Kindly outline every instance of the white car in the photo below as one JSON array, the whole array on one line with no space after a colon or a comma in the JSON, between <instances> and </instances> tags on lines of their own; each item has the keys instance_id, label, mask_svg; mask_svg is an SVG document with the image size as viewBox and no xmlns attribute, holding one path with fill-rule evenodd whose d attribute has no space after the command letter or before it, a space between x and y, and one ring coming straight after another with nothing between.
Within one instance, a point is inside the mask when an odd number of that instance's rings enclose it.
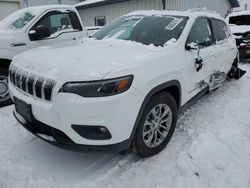
<instances>
[{"instance_id":1,"label":"white car","mask_svg":"<svg viewBox=\"0 0 250 188\"><path fill-rule=\"evenodd\" d=\"M8 69L11 62L14 57L18 54L25 51L36 47L50 45L57 43L64 43L76 40L87 36L79 15L77 11L74 6L54 5L50 5L46 6L39 6L22 9L12 14L0 22L0 107L10 104L12 102L9 95L7 82L8 78Z\"/></svg>"},{"instance_id":2,"label":"white car","mask_svg":"<svg viewBox=\"0 0 250 188\"><path fill-rule=\"evenodd\" d=\"M231 30L236 39L236 43L239 49L241 59L242 58L249 58L250 56L250 11L248 10L249 11L244 11L234 12L228 15L228 16L226 19L226 20L229 24Z\"/></svg>"},{"instance_id":3,"label":"white car","mask_svg":"<svg viewBox=\"0 0 250 188\"><path fill-rule=\"evenodd\" d=\"M175 129L178 113L193 101L209 91L217 89L228 76L233 77L237 67L230 71L238 53L235 41L222 18L218 14L195 10L186 12L164 11L137 11L121 17L104 27L94 34L94 39L83 39L79 44L66 47L42 47L24 53L16 57L10 67L9 80L9 87L12 98L15 103L14 115L19 122L32 133L44 140L55 145L71 149L82 150L86 149L93 150L103 150L122 151L128 149L131 145L139 155L146 156L154 155L163 149L170 140Z\"/></svg>"}]
</instances>

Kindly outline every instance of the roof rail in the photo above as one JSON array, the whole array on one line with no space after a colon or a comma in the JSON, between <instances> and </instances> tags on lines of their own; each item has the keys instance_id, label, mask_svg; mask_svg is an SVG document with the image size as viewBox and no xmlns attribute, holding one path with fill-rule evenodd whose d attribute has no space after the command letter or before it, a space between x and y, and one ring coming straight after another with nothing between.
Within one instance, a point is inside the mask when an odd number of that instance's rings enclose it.
<instances>
[{"instance_id":1,"label":"roof rail","mask_svg":"<svg viewBox=\"0 0 250 188\"><path fill-rule=\"evenodd\" d=\"M216 11L209 10L205 7L203 8L194 8L187 10L187 11L191 13L196 12L204 12L211 13L216 14L214 13L218 14L217 13Z\"/></svg>"}]
</instances>

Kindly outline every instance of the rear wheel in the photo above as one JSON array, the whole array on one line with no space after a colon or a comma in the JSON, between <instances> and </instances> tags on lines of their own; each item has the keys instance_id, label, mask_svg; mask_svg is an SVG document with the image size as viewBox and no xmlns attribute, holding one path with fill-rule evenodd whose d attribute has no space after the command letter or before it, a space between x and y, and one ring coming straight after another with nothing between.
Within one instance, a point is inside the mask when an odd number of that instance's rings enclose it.
<instances>
[{"instance_id":1,"label":"rear wheel","mask_svg":"<svg viewBox=\"0 0 250 188\"><path fill-rule=\"evenodd\" d=\"M12 101L9 94L8 85L8 69L4 68L1 68L0 71L0 107L6 106L12 103Z\"/></svg>"},{"instance_id":2,"label":"rear wheel","mask_svg":"<svg viewBox=\"0 0 250 188\"><path fill-rule=\"evenodd\" d=\"M152 98L144 111L141 119L133 142L133 146L135 150L138 154L142 156L147 157L154 155L163 150L170 140L174 132L176 126L177 118L177 105L175 100L172 95L166 92L161 92L163 93L158 94Z\"/></svg>"}]
</instances>

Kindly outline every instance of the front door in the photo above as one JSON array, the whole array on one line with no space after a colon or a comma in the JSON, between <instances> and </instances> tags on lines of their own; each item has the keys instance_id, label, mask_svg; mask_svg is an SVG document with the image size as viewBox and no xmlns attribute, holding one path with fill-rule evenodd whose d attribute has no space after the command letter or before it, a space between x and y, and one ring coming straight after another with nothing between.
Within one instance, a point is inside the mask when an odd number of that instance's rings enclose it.
<instances>
[{"instance_id":1,"label":"front door","mask_svg":"<svg viewBox=\"0 0 250 188\"><path fill-rule=\"evenodd\" d=\"M29 38L30 43L30 47L33 48L39 46L45 46L55 44L61 42L65 42L69 41L76 40L82 37L82 31L83 29L80 22L76 20L79 20L76 13L72 11L64 10L54 10L47 13L43 16L39 20L32 28L30 28L28 32L30 33L35 31L37 27L44 26L50 29L50 36L46 38L40 39L33 39L28 33L27 37Z\"/></svg>"},{"instance_id":2,"label":"front door","mask_svg":"<svg viewBox=\"0 0 250 188\"><path fill-rule=\"evenodd\" d=\"M212 72L211 67L215 62L215 54L214 47L212 41L212 33L209 21L207 18L201 17L196 20L190 32L188 39L186 43L186 69L185 78L187 89L186 88L187 96L187 101L193 97L208 86L208 80Z\"/></svg>"}]
</instances>

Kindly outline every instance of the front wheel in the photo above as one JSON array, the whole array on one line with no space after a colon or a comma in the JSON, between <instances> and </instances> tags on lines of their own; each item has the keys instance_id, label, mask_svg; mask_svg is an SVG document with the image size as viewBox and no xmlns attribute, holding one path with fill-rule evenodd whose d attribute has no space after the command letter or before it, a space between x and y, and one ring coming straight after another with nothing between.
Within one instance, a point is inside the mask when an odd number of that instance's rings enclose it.
<instances>
[{"instance_id":1,"label":"front wheel","mask_svg":"<svg viewBox=\"0 0 250 188\"><path fill-rule=\"evenodd\" d=\"M8 69L2 68L0 70L0 107L3 107L8 105L12 103L12 101L9 94L8 85Z\"/></svg>"},{"instance_id":2,"label":"front wheel","mask_svg":"<svg viewBox=\"0 0 250 188\"><path fill-rule=\"evenodd\" d=\"M166 92L161 92L163 93L158 94L152 98L143 113L133 142L133 146L136 152L140 155L144 157L149 157L158 153L167 145L171 138L174 132L176 126L177 118L177 105L175 100L173 96Z\"/></svg>"}]
</instances>

